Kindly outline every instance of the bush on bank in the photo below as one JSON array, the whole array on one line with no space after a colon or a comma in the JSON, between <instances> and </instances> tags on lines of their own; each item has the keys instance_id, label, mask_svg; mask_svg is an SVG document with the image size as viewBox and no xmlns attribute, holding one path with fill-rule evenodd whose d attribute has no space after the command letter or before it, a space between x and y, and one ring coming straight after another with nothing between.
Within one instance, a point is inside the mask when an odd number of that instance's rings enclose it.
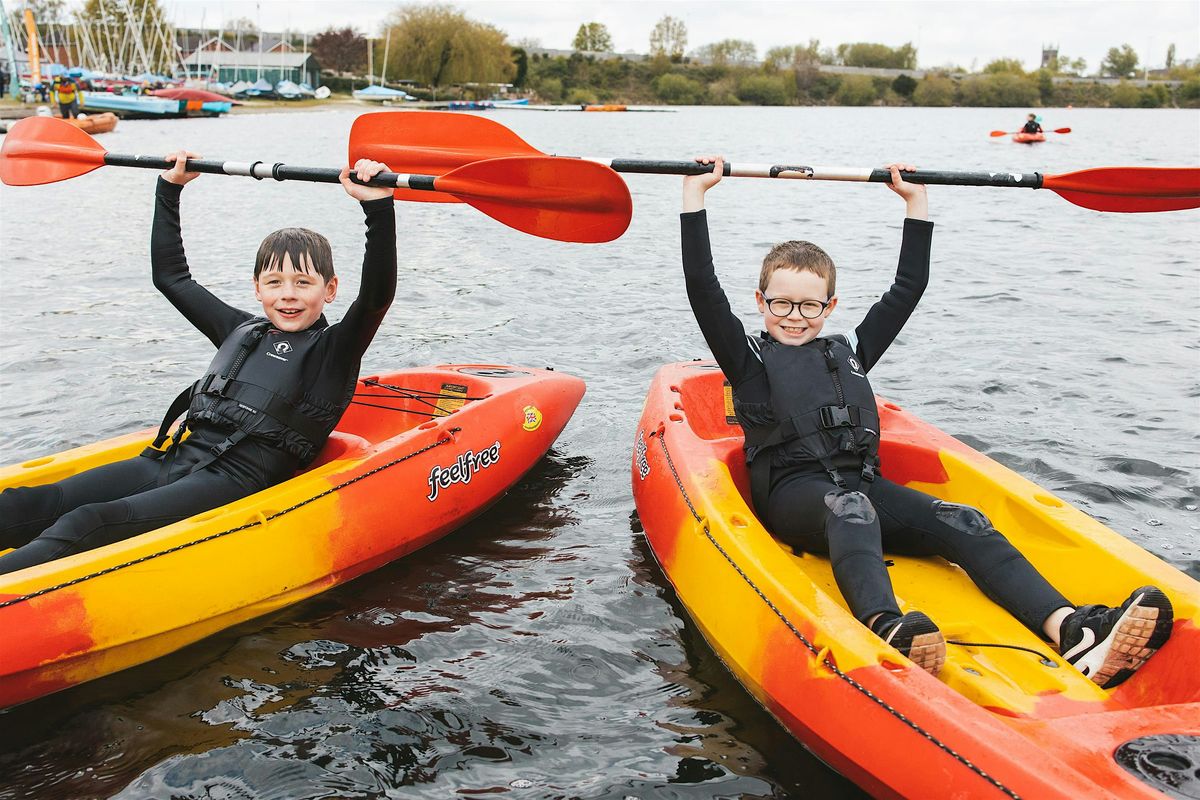
<instances>
[{"instance_id":1,"label":"bush on bank","mask_svg":"<svg viewBox=\"0 0 1200 800\"><path fill-rule=\"evenodd\" d=\"M1024 74L998 64L995 71L974 75L955 73L927 73L921 80L905 74L893 79L866 75L823 72L809 64L781 67L773 61L759 67L681 63L662 58L643 61L601 60L576 53L568 57L545 57L535 54L529 59L523 88L532 90L542 102L559 102L571 97L594 97L596 101L637 104L704 105L756 104L761 105L890 105L1036 107L1040 106L1145 107L1200 107L1200 75L1174 74L1186 83L1174 88L1164 85L1139 86L1124 82L1115 86L1098 82L1056 83L1046 69Z\"/></svg>"}]
</instances>

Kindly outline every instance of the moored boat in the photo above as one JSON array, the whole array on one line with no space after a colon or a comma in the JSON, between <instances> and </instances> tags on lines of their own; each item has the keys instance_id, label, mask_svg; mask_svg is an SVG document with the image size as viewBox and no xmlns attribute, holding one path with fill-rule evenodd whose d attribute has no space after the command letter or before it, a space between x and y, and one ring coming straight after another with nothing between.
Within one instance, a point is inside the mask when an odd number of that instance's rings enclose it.
<instances>
[{"instance_id":1,"label":"moored boat","mask_svg":"<svg viewBox=\"0 0 1200 800\"><path fill-rule=\"evenodd\" d=\"M69 123L89 134L96 134L109 132L115 129L119 118L111 112L98 113L100 114L82 115L76 118L64 120Z\"/></svg>"},{"instance_id":2,"label":"moored boat","mask_svg":"<svg viewBox=\"0 0 1200 800\"><path fill-rule=\"evenodd\" d=\"M1175 606L1172 638L1142 669L1112 691L1098 688L1037 636L984 596L960 569L940 559L888 555L891 579L903 611L918 608L934 619L949 639L947 662L936 679L896 652L851 616L838 590L827 558L795 552L770 536L751 510L742 438L722 374L712 361L665 365L654 378L636 434L632 472L635 503L652 552L701 634L738 680L787 730L827 762L877 797L1161 798L1191 778L1200 738L1200 584L1034 484L894 405L880 399L881 463L886 478L947 500L977 506L1068 598L1117 605L1137 586L1161 586Z\"/></svg>"},{"instance_id":3,"label":"moored boat","mask_svg":"<svg viewBox=\"0 0 1200 800\"><path fill-rule=\"evenodd\" d=\"M412 369L360 379L352 402L315 463L292 479L238 501L127 540L0 577L0 708L17 704L156 658L239 622L269 613L352 579L438 539L494 503L541 458L565 426L585 391L583 380L558 372L496 365L455 365ZM0 489L55 481L92 467L137 455L153 436L149 430L0 469Z\"/></svg>"},{"instance_id":4,"label":"moored boat","mask_svg":"<svg viewBox=\"0 0 1200 800\"><path fill-rule=\"evenodd\" d=\"M352 91L353 99L371 102L382 102L396 100L414 100L416 99L404 91L377 85L373 85Z\"/></svg>"}]
</instances>

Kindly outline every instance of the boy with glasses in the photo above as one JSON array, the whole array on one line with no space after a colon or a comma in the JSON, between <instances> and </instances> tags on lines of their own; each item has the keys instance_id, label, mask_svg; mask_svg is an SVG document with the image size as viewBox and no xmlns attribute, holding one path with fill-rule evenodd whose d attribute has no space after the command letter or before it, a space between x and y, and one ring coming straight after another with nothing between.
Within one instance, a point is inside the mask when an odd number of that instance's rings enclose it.
<instances>
[{"instance_id":1,"label":"boy with glasses","mask_svg":"<svg viewBox=\"0 0 1200 800\"><path fill-rule=\"evenodd\" d=\"M925 186L905 182L901 173L914 167L891 163L889 188L905 200L907 210L895 282L849 335L820 337L825 321L837 306L835 265L826 252L810 242L789 241L772 248L763 262L756 298L765 331L748 337L720 286L713 265L704 204L706 191L721 181L724 162L720 156L696 158L714 170L683 179L682 264L689 301L707 343L733 389L734 410L744 432L753 506L764 525L778 538L806 552L828 554L838 586L855 618L918 665L936 675L945 660L945 639L935 623L921 611L900 613L883 558L883 550L907 555L940 556L962 567L982 591L1032 630L1055 643L1065 659L1102 687L1113 687L1130 677L1169 637L1173 618L1171 603L1158 587L1140 587L1118 608L1092 605L1075 608L975 508L946 502L889 481L878 472L879 418L867 372L876 364L907 321L927 285L931 234Z\"/></svg>"}]
</instances>

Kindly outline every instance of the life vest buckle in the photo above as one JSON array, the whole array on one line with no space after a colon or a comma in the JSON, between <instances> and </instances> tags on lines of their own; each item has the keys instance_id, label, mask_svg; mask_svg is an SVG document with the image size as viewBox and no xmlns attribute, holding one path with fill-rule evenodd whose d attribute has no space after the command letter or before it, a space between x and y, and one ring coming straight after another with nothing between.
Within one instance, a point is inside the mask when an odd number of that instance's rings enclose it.
<instances>
[{"instance_id":1,"label":"life vest buckle","mask_svg":"<svg viewBox=\"0 0 1200 800\"><path fill-rule=\"evenodd\" d=\"M224 391L231 381L229 377L223 375L209 374L203 381L199 389L199 394L212 394L220 396L225 396Z\"/></svg>"},{"instance_id":2,"label":"life vest buckle","mask_svg":"<svg viewBox=\"0 0 1200 800\"><path fill-rule=\"evenodd\" d=\"M822 428L854 427L854 423L851 416L849 407L825 406L819 409L820 423Z\"/></svg>"}]
</instances>

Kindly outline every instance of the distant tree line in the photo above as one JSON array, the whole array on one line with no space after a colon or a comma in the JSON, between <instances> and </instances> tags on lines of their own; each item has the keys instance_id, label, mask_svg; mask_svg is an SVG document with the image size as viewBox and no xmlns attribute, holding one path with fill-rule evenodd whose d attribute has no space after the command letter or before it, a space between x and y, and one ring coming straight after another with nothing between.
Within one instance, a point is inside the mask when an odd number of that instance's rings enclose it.
<instances>
[{"instance_id":1,"label":"distant tree line","mask_svg":"<svg viewBox=\"0 0 1200 800\"><path fill-rule=\"evenodd\" d=\"M614 43L606 26L596 21L581 22L573 41L571 56L546 57L528 52L536 42L510 43L502 30L471 19L450 5L403 5L388 18L382 36L374 41L373 72L419 83L431 95L490 96L496 83L509 83L545 102L694 104L996 106L1025 107L1068 105L1137 107L1200 106L1200 65L1176 64L1174 44L1167 49L1167 76L1185 82L1178 87L1055 81L1055 77L1083 77L1086 61L1060 54L1039 70L1026 72L1018 59L996 59L974 75L959 67L928 71L920 79L907 74L887 77L826 71L822 65L917 71L917 51L911 42L895 47L873 42L855 42L826 47L817 40L769 49L760 60L753 42L730 38L688 49L688 30L683 20L664 15L648 34L649 59L598 58L593 54L611 52ZM313 38L312 49L322 66L343 74L364 74L368 58L367 39L350 28L330 28ZM1135 77L1140 57L1129 44L1110 48L1098 71L1105 77Z\"/></svg>"}]
</instances>

